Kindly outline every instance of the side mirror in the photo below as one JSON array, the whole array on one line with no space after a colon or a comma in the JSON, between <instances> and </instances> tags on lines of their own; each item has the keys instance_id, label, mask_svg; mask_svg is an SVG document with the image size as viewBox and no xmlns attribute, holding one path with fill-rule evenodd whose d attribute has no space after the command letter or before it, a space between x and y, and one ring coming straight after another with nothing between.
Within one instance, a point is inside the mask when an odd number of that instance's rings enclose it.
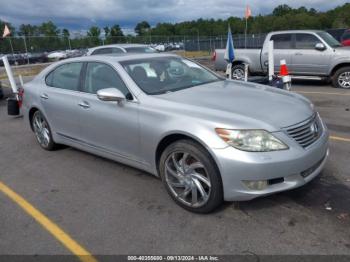
<instances>
[{"instance_id":1,"label":"side mirror","mask_svg":"<svg viewBox=\"0 0 350 262\"><path fill-rule=\"evenodd\" d=\"M121 91L115 88L105 88L107 89L102 89L97 91L97 97L102 101L115 101L120 102L126 99L125 95L121 93Z\"/></svg>"},{"instance_id":2,"label":"side mirror","mask_svg":"<svg viewBox=\"0 0 350 262\"><path fill-rule=\"evenodd\" d=\"M315 49L319 51L323 51L327 48L326 47L323 43L318 43L315 45Z\"/></svg>"}]
</instances>

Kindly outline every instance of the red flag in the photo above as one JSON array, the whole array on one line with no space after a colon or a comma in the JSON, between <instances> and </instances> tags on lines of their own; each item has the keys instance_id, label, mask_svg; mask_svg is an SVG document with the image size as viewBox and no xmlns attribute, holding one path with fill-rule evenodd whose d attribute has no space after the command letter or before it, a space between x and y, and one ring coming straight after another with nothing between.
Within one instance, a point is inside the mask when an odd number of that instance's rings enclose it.
<instances>
[{"instance_id":1,"label":"red flag","mask_svg":"<svg viewBox=\"0 0 350 262\"><path fill-rule=\"evenodd\" d=\"M3 33L3 38L4 38L9 35L11 34L11 32L6 24L5 25Z\"/></svg>"},{"instance_id":2,"label":"red flag","mask_svg":"<svg viewBox=\"0 0 350 262\"><path fill-rule=\"evenodd\" d=\"M251 10L249 5L246 6L245 14L245 18L248 19L252 14L251 15Z\"/></svg>"}]
</instances>

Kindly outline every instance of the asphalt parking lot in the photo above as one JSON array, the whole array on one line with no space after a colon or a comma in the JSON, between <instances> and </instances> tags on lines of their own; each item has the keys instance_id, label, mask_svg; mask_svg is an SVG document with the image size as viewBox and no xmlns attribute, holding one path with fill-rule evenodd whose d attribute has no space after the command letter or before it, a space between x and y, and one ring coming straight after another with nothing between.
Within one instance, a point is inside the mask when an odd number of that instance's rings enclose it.
<instances>
[{"instance_id":1,"label":"asphalt parking lot","mask_svg":"<svg viewBox=\"0 0 350 262\"><path fill-rule=\"evenodd\" d=\"M23 118L15 118L7 116L5 100L0 101L0 183L10 188L62 229L66 234L92 254L104 255L115 254L213 254L217 255L226 254L244 254L271 255L284 254L350 255L350 90L340 90L318 82L298 82L293 84L293 91L301 93L313 101L330 130L330 157L322 174L309 184L299 189L241 203L226 203L214 213L207 215L199 215L188 212L179 207L170 199L160 180L139 170L132 168L71 148L65 148L52 152L45 151L40 148ZM72 254L69 249L4 193L0 191L0 254Z\"/></svg>"}]
</instances>

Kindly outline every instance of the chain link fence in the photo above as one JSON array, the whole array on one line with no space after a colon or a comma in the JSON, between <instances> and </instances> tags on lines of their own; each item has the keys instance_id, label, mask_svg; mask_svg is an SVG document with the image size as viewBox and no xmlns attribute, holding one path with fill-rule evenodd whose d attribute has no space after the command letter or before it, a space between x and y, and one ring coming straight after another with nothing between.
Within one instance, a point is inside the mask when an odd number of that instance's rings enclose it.
<instances>
[{"instance_id":1,"label":"chain link fence","mask_svg":"<svg viewBox=\"0 0 350 262\"><path fill-rule=\"evenodd\" d=\"M154 46L163 45L170 48L177 49L182 49L186 51L211 51L217 48L225 48L227 39L227 36L157 36L149 35L147 36L132 36L110 37L104 39L96 37L83 37L79 38L57 37L43 37L39 36L31 37L9 37L0 39L0 53L5 54L35 52L49 52L59 50L84 49L96 46L110 44L133 43L145 44ZM260 48L262 45L266 35L264 34L249 34L246 39L244 35L237 35L233 36L235 48Z\"/></svg>"}]
</instances>

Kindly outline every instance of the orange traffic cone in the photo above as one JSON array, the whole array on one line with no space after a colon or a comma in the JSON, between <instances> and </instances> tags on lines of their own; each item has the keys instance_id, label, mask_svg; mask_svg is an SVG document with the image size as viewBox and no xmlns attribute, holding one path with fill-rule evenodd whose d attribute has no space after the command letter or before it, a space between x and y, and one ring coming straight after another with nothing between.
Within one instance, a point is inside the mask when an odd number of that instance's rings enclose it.
<instances>
[{"instance_id":1,"label":"orange traffic cone","mask_svg":"<svg viewBox=\"0 0 350 262\"><path fill-rule=\"evenodd\" d=\"M281 77L289 75L289 73L288 68L286 64L286 60L282 59L281 61L280 59L280 75Z\"/></svg>"},{"instance_id":2,"label":"orange traffic cone","mask_svg":"<svg viewBox=\"0 0 350 262\"><path fill-rule=\"evenodd\" d=\"M286 60L282 59L281 61L280 59L280 71L279 78L281 78L283 82L283 89L290 91L291 89L291 76L290 78L288 68L286 64Z\"/></svg>"}]
</instances>

